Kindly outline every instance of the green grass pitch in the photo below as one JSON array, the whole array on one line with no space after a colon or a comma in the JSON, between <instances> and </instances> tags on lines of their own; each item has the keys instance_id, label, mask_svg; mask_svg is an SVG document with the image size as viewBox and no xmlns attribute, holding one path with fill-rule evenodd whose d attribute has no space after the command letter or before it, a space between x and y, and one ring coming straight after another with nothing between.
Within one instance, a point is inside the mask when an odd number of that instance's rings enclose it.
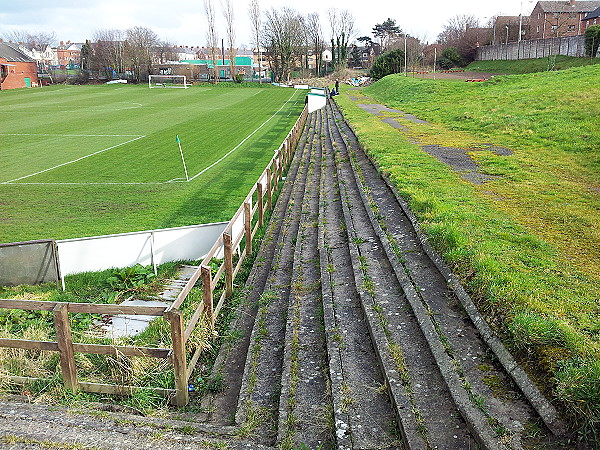
<instances>
[{"instance_id":1,"label":"green grass pitch","mask_svg":"<svg viewBox=\"0 0 600 450\"><path fill-rule=\"evenodd\" d=\"M297 90L271 87L237 88L204 86L185 89L150 89L144 86L105 85L101 86L61 86L28 90L3 91L0 95L0 243L46 238L60 239L229 220L297 118L303 106L303 96ZM180 138L190 181L186 183L184 169L175 135Z\"/></svg>"}]
</instances>

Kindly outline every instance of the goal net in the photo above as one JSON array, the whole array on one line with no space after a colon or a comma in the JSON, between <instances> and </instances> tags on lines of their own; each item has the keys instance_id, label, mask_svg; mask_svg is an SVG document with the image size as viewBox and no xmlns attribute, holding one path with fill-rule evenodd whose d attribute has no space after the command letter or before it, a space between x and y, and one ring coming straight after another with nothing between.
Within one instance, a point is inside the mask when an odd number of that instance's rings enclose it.
<instances>
[{"instance_id":1,"label":"goal net","mask_svg":"<svg viewBox=\"0 0 600 450\"><path fill-rule=\"evenodd\" d=\"M189 86L187 83L185 75L149 75L149 88L188 88Z\"/></svg>"}]
</instances>

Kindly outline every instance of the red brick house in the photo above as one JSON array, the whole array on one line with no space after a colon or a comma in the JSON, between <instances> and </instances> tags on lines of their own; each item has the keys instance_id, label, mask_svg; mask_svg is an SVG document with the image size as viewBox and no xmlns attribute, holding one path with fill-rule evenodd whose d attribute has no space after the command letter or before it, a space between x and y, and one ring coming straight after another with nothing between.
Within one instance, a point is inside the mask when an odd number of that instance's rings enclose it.
<instances>
[{"instance_id":1,"label":"red brick house","mask_svg":"<svg viewBox=\"0 0 600 450\"><path fill-rule=\"evenodd\" d=\"M582 35L585 31L582 21L586 15L600 6L600 1L588 1L563 0L559 1L538 1L531 14L529 20L529 31L530 39L543 39L555 37L571 36Z\"/></svg>"},{"instance_id":2,"label":"red brick house","mask_svg":"<svg viewBox=\"0 0 600 450\"><path fill-rule=\"evenodd\" d=\"M59 66L62 68L79 68L81 61L81 50L84 44L80 43L71 43L70 41L64 42L62 40L57 48L57 55Z\"/></svg>"},{"instance_id":3,"label":"red brick house","mask_svg":"<svg viewBox=\"0 0 600 450\"><path fill-rule=\"evenodd\" d=\"M28 87L35 87L39 85L37 69L37 65L35 61L20 51L16 44L0 42L0 90Z\"/></svg>"}]
</instances>

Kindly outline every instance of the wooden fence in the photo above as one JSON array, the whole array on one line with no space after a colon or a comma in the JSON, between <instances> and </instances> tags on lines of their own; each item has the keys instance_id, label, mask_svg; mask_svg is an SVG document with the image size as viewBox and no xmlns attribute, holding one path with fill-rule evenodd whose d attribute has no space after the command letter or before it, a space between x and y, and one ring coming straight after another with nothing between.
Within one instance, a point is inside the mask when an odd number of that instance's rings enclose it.
<instances>
[{"instance_id":1,"label":"wooden fence","mask_svg":"<svg viewBox=\"0 0 600 450\"><path fill-rule=\"evenodd\" d=\"M79 353L164 358L173 363L175 389L147 388L167 397L178 407L188 404L188 382L203 349L199 346L189 360L186 345L196 326L204 317L212 328L224 303L233 293L233 282L246 257L252 253L253 240L258 228L263 226L265 213L273 208L273 196L283 175L290 162L308 114L306 106L295 124L242 204L175 301L169 306L129 306L102 304L55 302L8 299L0 299L0 308L34 311L53 311L57 342L0 338L0 347L59 352L62 377L65 386L73 391L125 395L143 387L83 382L78 380L74 354ZM145 347L86 344L73 342L68 313L144 315L162 317L170 323L172 348L149 348ZM198 280L202 282L203 298L186 325L181 309L189 294ZM212 259L222 255L223 261L213 276L210 265ZM217 284L224 278L224 290L215 305L214 294ZM10 376L11 381L21 384L36 380L36 378ZM239 250L239 257L234 267L233 256L235 250Z\"/></svg>"}]
</instances>

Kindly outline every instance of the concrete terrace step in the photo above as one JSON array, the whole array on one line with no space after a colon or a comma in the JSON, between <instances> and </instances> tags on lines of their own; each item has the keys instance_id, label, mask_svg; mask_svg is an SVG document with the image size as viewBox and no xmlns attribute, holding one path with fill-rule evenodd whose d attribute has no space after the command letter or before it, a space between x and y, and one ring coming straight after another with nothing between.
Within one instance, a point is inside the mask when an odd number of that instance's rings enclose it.
<instances>
[{"instance_id":1,"label":"concrete terrace step","mask_svg":"<svg viewBox=\"0 0 600 450\"><path fill-rule=\"evenodd\" d=\"M286 323L294 259L294 253L301 217L301 208L308 176L308 161L314 147L311 142L302 141L293 159L298 159L298 173L293 184L291 196L284 215L282 229L277 246L277 251L271 264L271 272L261 296L253 300L258 303L258 310L252 330L235 419L237 424L252 430L253 435L260 436L259 442L272 445L277 437L277 428L272 426L278 422L279 402L286 330Z\"/></svg>"},{"instance_id":2,"label":"concrete terrace step","mask_svg":"<svg viewBox=\"0 0 600 450\"><path fill-rule=\"evenodd\" d=\"M311 140L313 152L308 161L308 176L302 206L300 224L296 240L290 297L288 306L281 393L279 403L278 443L285 447L305 445L309 448L330 447L334 441L330 428L331 402L328 386L327 359L320 289L321 275L319 267L318 236L319 197L321 172L319 163L321 159L321 122L317 117L316 126L307 130L307 138Z\"/></svg>"},{"instance_id":3,"label":"concrete terrace step","mask_svg":"<svg viewBox=\"0 0 600 450\"><path fill-rule=\"evenodd\" d=\"M292 161L277 201L250 274L246 283L245 295L235 314L233 321L230 327L233 331L221 347L211 374L211 379L222 379L224 391L205 395L201 400L201 407L206 413L204 418L212 423L227 424L235 423L239 397L251 339L251 334L259 307L259 300L265 290L270 277L273 263L281 251L282 236L285 231L285 218L289 204L293 199L295 179L303 174L299 172L300 164L300 158L296 156ZM296 153L303 151L304 146L300 147Z\"/></svg>"},{"instance_id":4,"label":"concrete terrace step","mask_svg":"<svg viewBox=\"0 0 600 450\"><path fill-rule=\"evenodd\" d=\"M325 114L324 119L326 150L323 165L321 215L320 222L322 238L321 264L324 307L333 401L337 442L340 448L396 448L401 446L397 416L388 396L386 381L371 340L370 331L364 312L354 273L347 229L347 222L342 205L344 200L343 181L339 178L336 149L340 143L332 139L331 127L336 125Z\"/></svg>"}]
</instances>

